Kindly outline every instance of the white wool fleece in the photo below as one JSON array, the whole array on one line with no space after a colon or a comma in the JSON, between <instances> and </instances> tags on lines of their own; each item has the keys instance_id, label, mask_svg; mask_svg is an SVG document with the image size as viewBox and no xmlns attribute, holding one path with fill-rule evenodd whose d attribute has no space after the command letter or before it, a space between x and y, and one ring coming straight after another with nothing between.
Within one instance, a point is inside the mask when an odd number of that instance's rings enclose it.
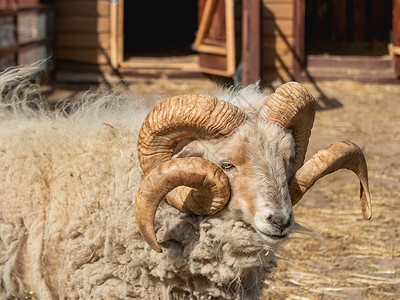
<instances>
[{"instance_id":1,"label":"white wool fleece","mask_svg":"<svg viewBox=\"0 0 400 300\"><path fill-rule=\"evenodd\" d=\"M250 226L240 220L241 216L226 209L211 217L188 216L162 202L156 215L155 226L158 241L165 246L163 253L155 253L143 240L136 225L133 206L136 192L144 176L138 164L136 146L138 130L148 109L134 101L128 101L133 95L109 92L102 94L96 91L85 94L83 104L54 112L48 112L46 107L35 103L35 92L24 98L25 104L17 103L18 94L32 85L24 81L14 94L2 96L0 109L0 298L69 299L208 299L212 298L233 299L256 299L261 296L263 281L275 264L274 249L269 247ZM14 73L0 76L0 84L4 89L16 82L20 69ZM263 97L252 88L256 99Z\"/></svg>"}]
</instances>

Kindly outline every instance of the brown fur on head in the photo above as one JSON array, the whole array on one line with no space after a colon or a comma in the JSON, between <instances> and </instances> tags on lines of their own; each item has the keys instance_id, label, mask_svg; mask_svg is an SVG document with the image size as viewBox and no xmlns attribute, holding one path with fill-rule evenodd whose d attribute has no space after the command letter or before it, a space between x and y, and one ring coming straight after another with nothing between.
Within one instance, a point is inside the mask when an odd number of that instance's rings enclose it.
<instances>
[{"instance_id":1,"label":"brown fur on head","mask_svg":"<svg viewBox=\"0 0 400 300\"><path fill-rule=\"evenodd\" d=\"M293 218L291 201L288 189L288 180L292 173L289 163L294 154L294 141L290 131L283 129L276 125L263 122L257 119L248 120L232 135L222 139L204 140L195 140L188 144L172 158L178 158L194 156L209 160L220 166L229 179L231 190L231 198L228 204L229 209L241 211L244 220L250 224L266 239L273 242L281 240L287 236L293 225Z\"/></svg>"}]
</instances>

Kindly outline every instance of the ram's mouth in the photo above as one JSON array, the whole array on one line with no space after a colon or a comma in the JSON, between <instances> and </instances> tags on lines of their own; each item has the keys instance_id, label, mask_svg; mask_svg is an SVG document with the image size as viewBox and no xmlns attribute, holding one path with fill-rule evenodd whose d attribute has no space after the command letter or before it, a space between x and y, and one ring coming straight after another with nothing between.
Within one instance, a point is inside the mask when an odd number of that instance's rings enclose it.
<instances>
[{"instance_id":1,"label":"ram's mouth","mask_svg":"<svg viewBox=\"0 0 400 300\"><path fill-rule=\"evenodd\" d=\"M283 241L288 238L289 234L288 233L284 234L272 234L260 231L261 230L256 229L256 230L264 240L275 242L279 242Z\"/></svg>"},{"instance_id":2,"label":"ram's mouth","mask_svg":"<svg viewBox=\"0 0 400 300\"><path fill-rule=\"evenodd\" d=\"M288 234L276 235L264 234L269 238L270 238L274 240L282 240L287 238L288 236Z\"/></svg>"}]
</instances>

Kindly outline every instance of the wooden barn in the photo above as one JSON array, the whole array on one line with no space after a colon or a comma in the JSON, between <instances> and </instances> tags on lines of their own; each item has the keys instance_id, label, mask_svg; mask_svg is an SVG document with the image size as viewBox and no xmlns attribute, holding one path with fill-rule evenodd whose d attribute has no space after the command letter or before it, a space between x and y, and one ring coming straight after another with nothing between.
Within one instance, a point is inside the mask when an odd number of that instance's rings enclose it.
<instances>
[{"instance_id":1,"label":"wooden barn","mask_svg":"<svg viewBox=\"0 0 400 300\"><path fill-rule=\"evenodd\" d=\"M51 55L54 63L53 69L61 80L73 78L98 78L106 76L159 76L163 74L180 77L201 76L209 74L231 78L246 84L261 78L265 81L310 80L347 78L376 81L395 81L400 74L400 0L209 0L141 1L115 0L0 0L0 69L15 64L27 63Z\"/></svg>"}]
</instances>

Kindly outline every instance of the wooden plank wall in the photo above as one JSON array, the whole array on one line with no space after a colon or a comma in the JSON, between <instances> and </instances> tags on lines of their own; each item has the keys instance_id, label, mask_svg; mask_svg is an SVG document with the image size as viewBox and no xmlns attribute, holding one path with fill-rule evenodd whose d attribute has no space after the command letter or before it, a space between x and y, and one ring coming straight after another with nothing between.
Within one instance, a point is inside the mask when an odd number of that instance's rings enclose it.
<instances>
[{"instance_id":1,"label":"wooden plank wall","mask_svg":"<svg viewBox=\"0 0 400 300\"><path fill-rule=\"evenodd\" d=\"M105 72L110 71L109 63L110 51L110 9L108 0L59 0L55 2L56 15L55 22L56 33L55 50L55 55L59 69L84 72L100 71Z\"/></svg>"},{"instance_id":2,"label":"wooden plank wall","mask_svg":"<svg viewBox=\"0 0 400 300\"><path fill-rule=\"evenodd\" d=\"M276 80L287 81L293 79L293 48L294 42L293 38L294 4L294 0L262 0L262 66L263 80L267 81Z\"/></svg>"}]
</instances>

